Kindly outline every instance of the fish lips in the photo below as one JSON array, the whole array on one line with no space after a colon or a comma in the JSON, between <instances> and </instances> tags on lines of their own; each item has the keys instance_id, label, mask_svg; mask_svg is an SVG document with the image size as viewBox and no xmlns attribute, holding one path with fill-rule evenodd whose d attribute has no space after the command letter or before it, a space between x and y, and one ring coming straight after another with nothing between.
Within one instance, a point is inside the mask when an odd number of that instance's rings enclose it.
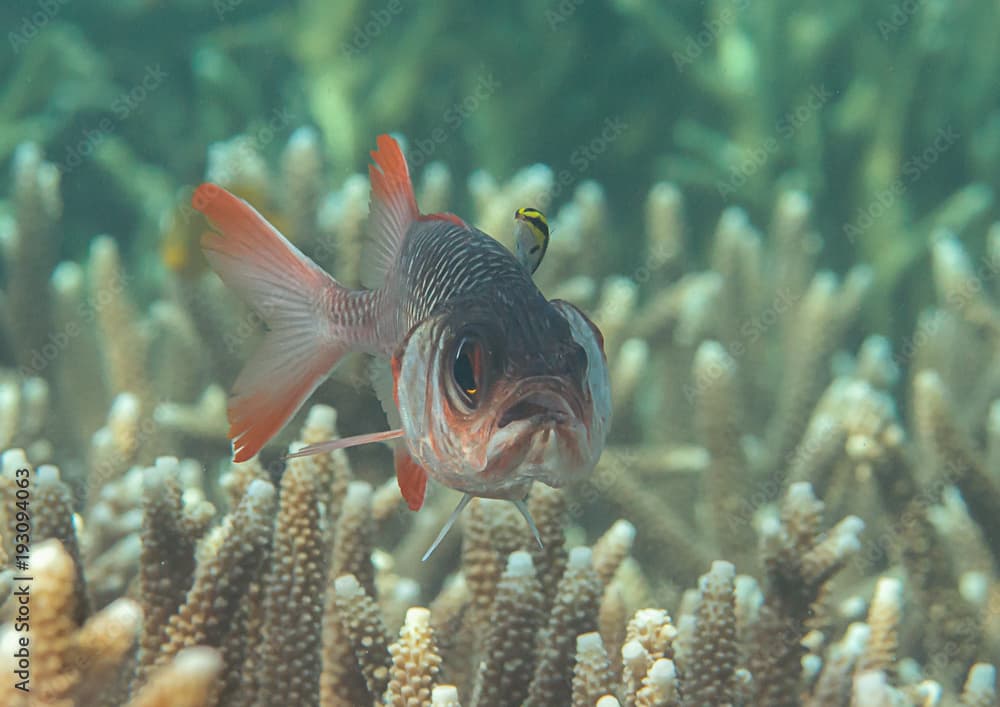
<instances>
[{"instance_id":1,"label":"fish lips","mask_svg":"<svg viewBox=\"0 0 1000 707\"><path fill-rule=\"evenodd\" d=\"M487 454L494 474L511 474L519 480L538 480L555 487L561 486L587 470L591 466L588 458L590 432L583 414L583 401L578 393L557 379L541 381L528 380L506 398L489 443Z\"/></svg>"},{"instance_id":2,"label":"fish lips","mask_svg":"<svg viewBox=\"0 0 1000 707\"><path fill-rule=\"evenodd\" d=\"M497 420L497 429L504 429L514 422L525 421L534 425L566 423L571 425L575 421L583 422L583 405L579 395L560 380L547 377L543 379L530 379L518 385L502 406L503 410Z\"/></svg>"}]
</instances>

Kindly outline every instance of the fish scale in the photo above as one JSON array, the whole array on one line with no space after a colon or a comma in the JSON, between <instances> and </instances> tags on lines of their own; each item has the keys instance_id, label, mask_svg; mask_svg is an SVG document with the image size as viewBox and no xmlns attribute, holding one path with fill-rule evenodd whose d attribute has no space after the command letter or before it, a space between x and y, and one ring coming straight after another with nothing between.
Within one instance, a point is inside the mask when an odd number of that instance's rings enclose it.
<instances>
[{"instance_id":1,"label":"fish scale","mask_svg":"<svg viewBox=\"0 0 1000 707\"><path fill-rule=\"evenodd\" d=\"M463 229L450 223L417 222L401 255L402 266L406 276L401 295L403 301L409 303L407 329L433 312L443 302L478 292L483 295L502 288L532 292L537 290L524 270L508 251L491 237L477 230Z\"/></svg>"},{"instance_id":2,"label":"fish scale","mask_svg":"<svg viewBox=\"0 0 1000 707\"><path fill-rule=\"evenodd\" d=\"M564 319L556 313L537 289L523 265L504 247L488 235L476 229L459 227L447 222L422 222L415 225L400 258L404 282L399 295L403 304L400 311L405 313L399 327L404 333L441 307L460 301L462 306L471 307L486 302L496 316L506 322L506 338L514 344L510 349L527 361L543 340L554 337L567 337L568 331ZM537 358L561 356L566 352L536 350Z\"/></svg>"}]
</instances>

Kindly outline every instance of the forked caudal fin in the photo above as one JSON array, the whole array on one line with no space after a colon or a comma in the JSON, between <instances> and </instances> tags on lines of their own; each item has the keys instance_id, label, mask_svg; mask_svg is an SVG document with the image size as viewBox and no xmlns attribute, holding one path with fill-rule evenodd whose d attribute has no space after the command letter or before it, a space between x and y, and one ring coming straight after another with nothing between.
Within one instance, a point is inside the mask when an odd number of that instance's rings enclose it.
<instances>
[{"instance_id":1,"label":"forked caudal fin","mask_svg":"<svg viewBox=\"0 0 1000 707\"><path fill-rule=\"evenodd\" d=\"M245 461L257 453L285 424L350 348L349 342L335 338L323 318L337 298L346 297L349 293L286 239L249 204L216 185L205 183L196 189L192 198L193 207L204 214L220 232L203 235L202 247L209 262L225 283L262 317L269 327L263 343L237 377L228 406L229 436L233 441L235 462Z\"/></svg>"}]
</instances>

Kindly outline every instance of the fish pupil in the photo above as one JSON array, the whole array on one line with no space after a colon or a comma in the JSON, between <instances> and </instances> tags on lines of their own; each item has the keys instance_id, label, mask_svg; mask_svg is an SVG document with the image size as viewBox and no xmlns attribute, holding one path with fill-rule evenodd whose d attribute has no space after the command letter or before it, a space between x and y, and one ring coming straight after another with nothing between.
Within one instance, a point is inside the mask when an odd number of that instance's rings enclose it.
<instances>
[{"instance_id":1,"label":"fish pupil","mask_svg":"<svg viewBox=\"0 0 1000 707\"><path fill-rule=\"evenodd\" d=\"M471 402L478 392L478 385L476 371L476 361L477 345L473 342L464 340L460 346L453 367L453 374L455 381Z\"/></svg>"}]
</instances>

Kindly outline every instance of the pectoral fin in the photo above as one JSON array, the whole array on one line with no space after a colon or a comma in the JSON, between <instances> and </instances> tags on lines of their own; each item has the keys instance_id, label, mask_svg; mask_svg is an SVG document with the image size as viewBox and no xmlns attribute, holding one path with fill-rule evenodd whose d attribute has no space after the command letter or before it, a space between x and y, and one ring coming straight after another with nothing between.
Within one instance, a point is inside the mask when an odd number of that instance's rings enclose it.
<instances>
[{"instance_id":1,"label":"pectoral fin","mask_svg":"<svg viewBox=\"0 0 1000 707\"><path fill-rule=\"evenodd\" d=\"M397 479L400 490L410 509L415 512L422 507L425 495L427 480L427 473L410 455L403 444L398 444L394 453Z\"/></svg>"}]
</instances>

